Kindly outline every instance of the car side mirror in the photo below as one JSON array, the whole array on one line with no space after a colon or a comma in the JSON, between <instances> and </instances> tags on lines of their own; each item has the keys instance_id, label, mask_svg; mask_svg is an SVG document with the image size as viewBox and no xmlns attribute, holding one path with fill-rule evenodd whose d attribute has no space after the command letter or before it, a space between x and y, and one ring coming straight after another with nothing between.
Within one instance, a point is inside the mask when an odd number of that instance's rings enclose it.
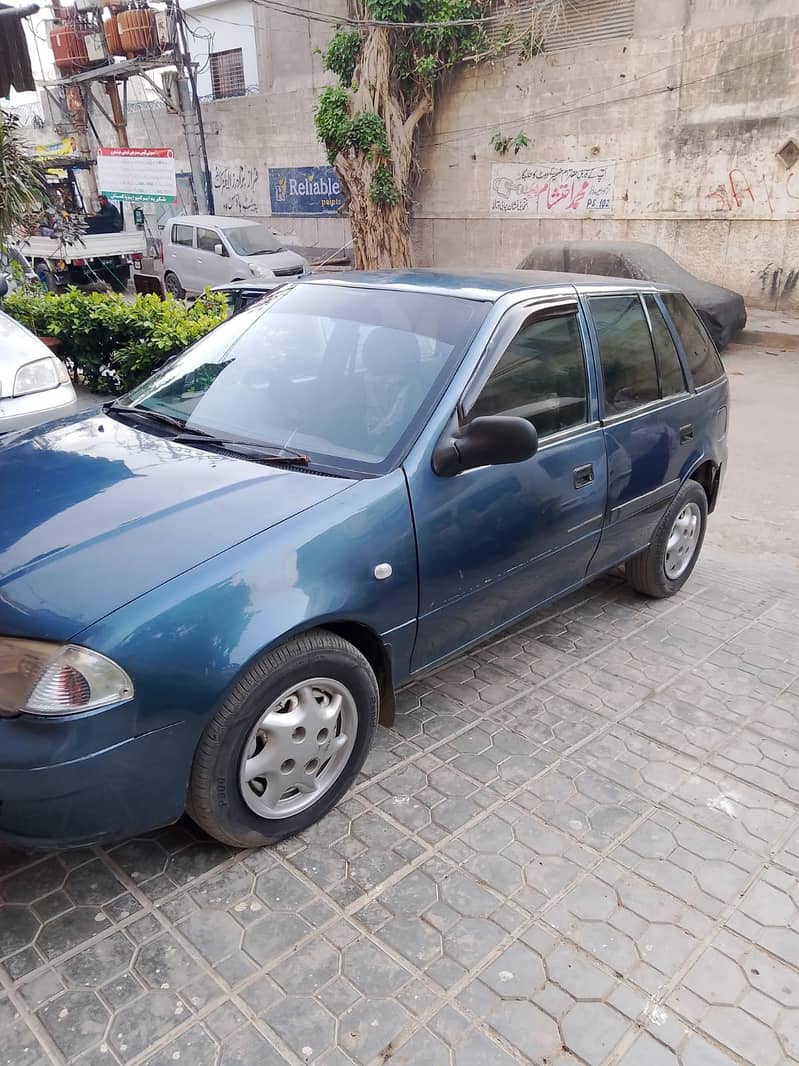
<instances>
[{"instance_id":1,"label":"car side mirror","mask_svg":"<svg viewBox=\"0 0 799 1066\"><path fill-rule=\"evenodd\" d=\"M538 435L533 425L525 419L515 416L494 415L475 418L453 431L448 429L437 444L432 457L433 470L440 476L451 477L465 471L483 466L512 464L526 460L535 455L538 447Z\"/></svg>"},{"instance_id":2,"label":"car side mirror","mask_svg":"<svg viewBox=\"0 0 799 1066\"><path fill-rule=\"evenodd\" d=\"M214 243L214 253L220 256L226 255L224 245L221 243Z\"/></svg>"}]
</instances>

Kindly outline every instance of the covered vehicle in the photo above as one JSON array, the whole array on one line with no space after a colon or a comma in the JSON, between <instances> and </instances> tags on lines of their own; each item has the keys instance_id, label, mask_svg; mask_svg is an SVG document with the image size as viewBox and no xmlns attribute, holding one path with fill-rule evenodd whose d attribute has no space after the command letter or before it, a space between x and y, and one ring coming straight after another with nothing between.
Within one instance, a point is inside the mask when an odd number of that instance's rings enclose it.
<instances>
[{"instance_id":1,"label":"covered vehicle","mask_svg":"<svg viewBox=\"0 0 799 1066\"><path fill-rule=\"evenodd\" d=\"M422 272L324 275L289 284L218 326L127 395L94 411L0 442L0 500L14 500L0 522L0 840L44 846L138 833L175 820L185 811L218 840L245 847L275 842L316 822L340 799L360 771L379 722L392 724L394 688L622 562L635 589L659 598L680 592L697 560L725 467L728 384L718 353L683 294L636 282L519 271L495 276L453 276Z\"/></svg>"},{"instance_id":2,"label":"covered vehicle","mask_svg":"<svg viewBox=\"0 0 799 1066\"><path fill-rule=\"evenodd\" d=\"M33 427L52 419L71 414L75 411L77 402L74 389L65 366L42 341L9 316L0 311L0 435L13 431ZM11 505L12 497L3 497L3 509Z\"/></svg>"},{"instance_id":3,"label":"covered vehicle","mask_svg":"<svg viewBox=\"0 0 799 1066\"><path fill-rule=\"evenodd\" d=\"M642 280L679 289L686 295L698 313L719 350L725 348L743 329L746 323L746 311L743 297L734 291L700 280L683 268L657 246L645 242L609 240L576 240L572 241L553 241L537 245L519 264L519 269L562 271L582 274Z\"/></svg>"}]
</instances>

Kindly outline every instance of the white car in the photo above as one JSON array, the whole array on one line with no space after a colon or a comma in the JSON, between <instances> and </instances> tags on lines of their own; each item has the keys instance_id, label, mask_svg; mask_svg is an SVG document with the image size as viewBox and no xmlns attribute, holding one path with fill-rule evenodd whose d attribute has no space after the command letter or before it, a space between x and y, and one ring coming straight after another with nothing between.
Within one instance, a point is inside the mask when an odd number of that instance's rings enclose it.
<instances>
[{"instance_id":1,"label":"white car","mask_svg":"<svg viewBox=\"0 0 799 1066\"><path fill-rule=\"evenodd\" d=\"M66 368L44 343L13 319L0 311L0 434L31 427L49 420L74 413L77 409L77 398Z\"/></svg>"},{"instance_id":2,"label":"white car","mask_svg":"<svg viewBox=\"0 0 799 1066\"><path fill-rule=\"evenodd\" d=\"M163 247L164 285L166 290L178 299L188 292L199 293L207 286L212 287L253 278L295 278L309 271L308 262L297 253L283 247L273 232L261 223L250 218L208 215L184 215L167 220L164 227Z\"/></svg>"}]
</instances>

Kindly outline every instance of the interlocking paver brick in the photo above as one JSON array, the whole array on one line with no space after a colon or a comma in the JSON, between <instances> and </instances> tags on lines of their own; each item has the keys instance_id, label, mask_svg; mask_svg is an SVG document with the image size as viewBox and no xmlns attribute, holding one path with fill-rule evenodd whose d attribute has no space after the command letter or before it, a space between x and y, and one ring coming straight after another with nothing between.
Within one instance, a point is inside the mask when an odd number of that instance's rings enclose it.
<instances>
[{"instance_id":1,"label":"interlocking paver brick","mask_svg":"<svg viewBox=\"0 0 799 1066\"><path fill-rule=\"evenodd\" d=\"M518 940L478 973L476 981L458 996L458 1000L468 1014L476 1015L488 1028L509 1043L526 1061L562 1064L579 1061L594 1063L603 1062L630 1029L634 1018L644 1009L645 997L633 994L622 1009L609 1002L620 981L589 961L571 946L559 943L556 937L540 926L533 926Z\"/></svg>"},{"instance_id":2,"label":"interlocking paver brick","mask_svg":"<svg viewBox=\"0 0 799 1066\"><path fill-rule=\"evenodd\" d=\"M610 860L605 860L593 872L568 891L562 899L546 911L545 920L591 955L635 985L653 993L678 972L711 929L710 919L695 908L622 868Z\"/></svg>"},{"instance_id":3,"label":"interlocking paver brick","mask_svg":"<svg viewBox=\"0 0 799 1066\"><path fill-rule=\"evenodd\" d=\"M646 601L614 574L549 607L399 693L396 724L382 731L353 791L321 823L273 848L238 853L209 841L189 821L118 844L44 855L0 848L0 1065L159 1066L302 1066L521 1066L605 1066L780 1066L799 1059L799 634L794 605L799 588L782 567L756 559L747 575L727 556L709 549L685 593L671 601Z\"/></svg>"},{"instance_id":4,"label":"interlocking paver brick","mask_svg":"<svg viewBox=\"0 0 799 1066\"><path fill-rule=\"evenodd\" d=\"M799 1058L799 971L756 947L742 937L721 929L668 1000L668 1005L711 1038L734 1054L759 1066L775 1066Z\"/></svg>"}]
</instances>

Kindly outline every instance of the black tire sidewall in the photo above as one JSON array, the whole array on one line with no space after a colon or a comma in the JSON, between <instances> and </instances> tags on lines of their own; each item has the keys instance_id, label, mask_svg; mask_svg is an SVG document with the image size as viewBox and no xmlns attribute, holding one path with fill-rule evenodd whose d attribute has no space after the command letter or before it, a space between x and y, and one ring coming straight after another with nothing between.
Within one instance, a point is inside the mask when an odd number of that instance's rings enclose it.
<instances>
[{"instance_id":1,"label":"black tire sidewall","mask_svg":"<svg viewBox=\"0 0 799 1066\"><path fill-rule=\"evenodd\" d=\"M648 566L650 580L662 589L662 595L672 595L681 589L693 572L701 553L707 526L708 507L706 494L698 482L689 480L683 484L658 527L649 550ZM701 516L701 526L697 543L690 561L684 572L678 578L670 579L665 572L665 557L668 538L677 515L688 502L695 502L699 508Z\"/></svg>"},{"instance_id":2,"label":"black tire sidewall","mask_svg":"<svg viewBox=\"0 0 799 1066\"><path fill-rule=\"evenodd\" d=\"M292 658L286 665L269 672L262 681L254 683L235 711L235 715L220 727L215 718L200 743L212 748L212 777L205 783L206 801L218 833L245 846L259 846L277 841L301 831L314 823L338 802L357 775L370 749L377 722L378 704L377 682L366 661L339 649L321 649ZM284 819L270 820L260 817L251 810L242 797L239 782L240 762L246 742L257 719L271 702L287 689L312 677L329 677L339 681L351 691L357 708L358 724L355 744L345 767L338 779L311 807Z\"/></svg>"},{"instance_id":3,"label":"black tire sidewall","mask_svg":"<svg viewBox=\"0 0 799 1066\"><path fill-rule=\"evenodd\" d=\"M167 272L164 278L164 287L167 293L178 299L182 297L184 291L176 275L172 272ZM170 288L168 280L174 282L174 288Z\"/></svg>"}]
</instances>

